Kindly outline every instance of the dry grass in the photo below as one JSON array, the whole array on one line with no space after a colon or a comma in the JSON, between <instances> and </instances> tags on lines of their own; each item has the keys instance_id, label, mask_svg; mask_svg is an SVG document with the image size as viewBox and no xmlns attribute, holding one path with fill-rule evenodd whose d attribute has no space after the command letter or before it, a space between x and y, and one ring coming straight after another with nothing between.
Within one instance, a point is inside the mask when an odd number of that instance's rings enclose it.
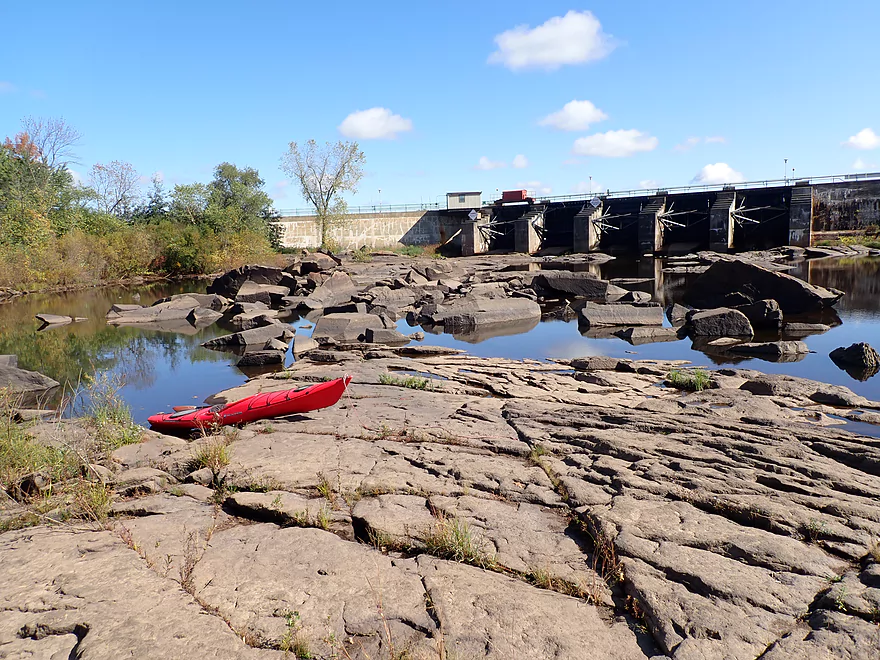
<instances>
[{"instance_id":1,"label":"dry grass","mask_svg":"<svg viewBox=\"0 0 880 660\"><path fill-rule=\"evenodd\" d=\"M425 532L423 540L428 553L441 558L461 562L488 569L494 569L496 565L494 558L489 556L486 551L487 542L471 529L467 522L458 518L441 516L433 526Z\"/></svg>"}]
</instances>

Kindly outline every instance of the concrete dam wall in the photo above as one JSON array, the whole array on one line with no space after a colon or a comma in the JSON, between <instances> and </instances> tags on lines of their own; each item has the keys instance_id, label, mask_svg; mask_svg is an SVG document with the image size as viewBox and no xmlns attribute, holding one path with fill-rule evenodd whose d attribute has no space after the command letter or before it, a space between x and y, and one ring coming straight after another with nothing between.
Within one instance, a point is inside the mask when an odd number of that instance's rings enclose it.
<instances>
[{"instance_id":1,"label":"concrete dam wall","mask_svg":"<svg viewBox=\"0 0 880 660\"><path fill-rule=\"evenodd\" d=\"M478 207L475 221L468 218L469 209L427 210L392 212L353 213L331 230L331 238L341 249L378 248L396 245L435 245L450 242L450 250L467 255L499 250L533 253L541 249L553 248L581 252L601 251L611 253L660 254L709 249L722 252L769 248L784 245L809 246L841 234L880 233L880 174L824 178L818 181L762 182L723 186L600 194L590 199L579 197L532 199L515 203L497 202ZM293 216L280 219L283 246L309 248L320 246L320 232L314 216Z\"/></svg>"},{"instance_id":2,"label":"concrete dam wall","mask_svg":"<svg viewBox=\"0 0 880 660\"><path fill-rule=\"evenodd\" d=\"M357 249L364 246L371 248L389 247L397 244L408 245L435 245L446 242L461 228L463 214L450 214L445 211L407 211L403 212L384 212L349 215L339 224L331 229L331 238L342 249ZM289 247L316 248L320 246L320 230L315 216L282 217L278 224L282 231L282 245Z\"/></svg>"}]
</instances>

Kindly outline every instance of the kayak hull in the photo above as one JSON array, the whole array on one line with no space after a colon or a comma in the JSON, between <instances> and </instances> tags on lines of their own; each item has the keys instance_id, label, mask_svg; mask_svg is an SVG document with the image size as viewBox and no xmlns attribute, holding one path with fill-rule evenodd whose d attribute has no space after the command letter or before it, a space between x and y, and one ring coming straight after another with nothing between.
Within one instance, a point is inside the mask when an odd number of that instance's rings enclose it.
<instances>
[{"instance_id":1,"label":"kayak hull","mask_svg":"<svg viewBox=\"0 0 880 660\"><path fill-rule=\"evenodd\" d=\"M332 406L338 402L351 380L350 376L301 388L256 394L231 403L199 408L175 413L161 413L148 418L151 428L160 431L170 431L177 430L188 431L206 429L228 425L237 425L268 418L308 412Z\"/></svg>"}]
</instances>

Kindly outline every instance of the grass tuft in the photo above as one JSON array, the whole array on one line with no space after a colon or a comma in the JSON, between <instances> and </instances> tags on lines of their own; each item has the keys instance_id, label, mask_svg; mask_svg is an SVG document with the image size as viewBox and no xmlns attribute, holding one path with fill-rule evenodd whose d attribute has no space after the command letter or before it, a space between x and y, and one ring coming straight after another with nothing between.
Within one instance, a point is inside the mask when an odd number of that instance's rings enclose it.
<instances>
[{"instance_id":1,"label":"grass tuft","mask_svg":"<svg viewBox=\"0 0 880 660\"><path fill-rule=\"evenodd\" d=\"M231 462L231 450L228 440L224 437L211 437L193 447L193 454L190 466L193 470L208 468L212 474L212 484L215 489L221 489L225 480L222 474Z\"/></svg>"},{"instance_id":2,"label":"grass tuft","mask_svg":"<svg viewBox=\"0 0 880 660\"><path fill-rule=\"evenodd\" d=\"M389 385L418 390L424 390L433 391L435 388L432 382L432 379L415 376L400 377L390 374L380 374L379 379L379 383L385 385Z\"/></svg>"},{"instance_id":3,"label":"grass tuft","mask_svg":"<svg viewBox=\"0 0 880 660\"><path fill-rule=\"evenodd\" d=\"M710 388L712 384L710 375L704 370L700 369L690 371L672 370L667 374L666 385L676 389L694 392L698 392Z\"/></svg>"},{"instance_id":4,"label":"grass tuft","mask_svg":"<svg viewBox=\"0 0 880 660\"><path fill-rule=\"evenodd\" d=\"M87 400L86 414L94 430L95 438L108 453L122 446L140 442L143 429L134 423L130 409L119 393L123 385L121 377L104 373L97 377L86 377L86 386L84 394Z\"/></svg>"},{"instance_id":5,"label":"grass tuft","mask_svg":"<svg viewBox=\"0 0 880 660\"><path fill-rule=\"evenodd\" d=\"M474 565L483 568L494 568L496 564L494 558L489 557L485 550L486 542L473 532L467 522L453 517L442 517L425 533L424 540L427 552L438 557L451 560Z\"/></svg>"}]
</instances>

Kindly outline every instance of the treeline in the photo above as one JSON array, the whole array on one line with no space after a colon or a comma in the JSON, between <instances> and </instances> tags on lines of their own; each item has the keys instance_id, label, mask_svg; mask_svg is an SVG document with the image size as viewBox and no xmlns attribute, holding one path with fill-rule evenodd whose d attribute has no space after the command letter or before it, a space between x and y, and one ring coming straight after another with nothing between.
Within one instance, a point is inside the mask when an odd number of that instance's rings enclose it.
<instances>
[{"instance_id":1,"label":"treeline","mask_svg":"<svg viewBox=\"0 0 880 660\"><path fill-rule=\"evenodd\" d=\"M216 166L211 182L175 186L167 191L160 177L154 176L149 194L141 194L141 177L131 164L119 161L92 166L88 181L76 182L69 167L75 160L73 150L81 136L62 120L25 119L21 131L0 145L0 287L23 289L92 283L146 274L182 275L214 272L252 261L270 260L278 248L277 230L272 221L278 217L257 170L224 163Z\"/></svg>"}]
</instances>

